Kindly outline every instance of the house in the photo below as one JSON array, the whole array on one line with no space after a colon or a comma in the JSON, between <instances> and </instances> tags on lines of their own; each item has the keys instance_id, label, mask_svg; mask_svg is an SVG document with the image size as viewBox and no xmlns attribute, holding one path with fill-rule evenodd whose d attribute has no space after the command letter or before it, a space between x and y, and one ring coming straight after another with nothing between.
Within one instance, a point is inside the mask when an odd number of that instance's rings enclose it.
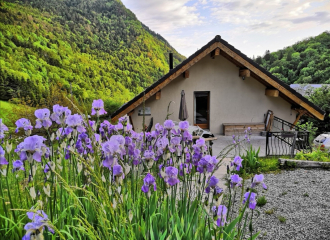
<instances>
[{"instance_id":1,"label":"house","mask_svg":"<svg viewBox=\"0 0 330 240\"><path fill-rule=\"evenodd\" d=\"M297 112L299 117L304 114L323 120L325 112L256 63L224 40L219 35L215 38L164 76L141 93L118 109L111 117L114 121L127 114L136 131L142 131L143 111L143 103L145 99L145 124L149 123L151 116L154 123L163 123L167 115L167 108L171 100L175 102L170 105L170 119L178 121L181 93L184 89L188 113L188 120L191 125L197 125L204 129L208 129L215 134L224 134L224 126L244 125L244 127L253 126L259 126L264 123L265 115L270 109L275 116L293 124L297 119Z\"/></svg>"}]
</instances>

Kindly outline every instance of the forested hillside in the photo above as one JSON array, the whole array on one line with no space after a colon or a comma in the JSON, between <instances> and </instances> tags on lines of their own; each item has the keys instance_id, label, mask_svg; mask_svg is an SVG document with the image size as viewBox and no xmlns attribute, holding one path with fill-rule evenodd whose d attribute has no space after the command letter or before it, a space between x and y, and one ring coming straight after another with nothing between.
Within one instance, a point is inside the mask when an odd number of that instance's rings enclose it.
<instances>
[{"instance_id":1,"label":"forested hillside","mask_svg":"<svg viewBox=\"0 0 330 240\"><path fill-rule=\"evenodd\" d=\"M155 33L138 21L134 14L123 5L120 0L62 0L6 1L0 0L0 100L8 100L17 96L29 96L33 101L38 102L49 94L49 89L52 84L60 84L68 92L72 91L73 95L80 101L89 102L93 99L99 98L120 104L124 103L143 90L143 86L146 86L157 80L168 71L168 52L174 52L174 62L175 66L185 58L176 52L161 36Z\"/></svg>"},{"instance_id":2,"label":"forested hillside","mask_svg":"<svg viewBox=\"0 0 330 240\"><path fill-rule=\"evenodd\" d=\"M270 53L268 50L263 57L259 56L255 59L255 61L283 81L289 84L295 83L306 84L316 83L323 84L330 84L330 32L328 31L315 37L311 37L278 51Z\"/></svg>"}]
</instances>

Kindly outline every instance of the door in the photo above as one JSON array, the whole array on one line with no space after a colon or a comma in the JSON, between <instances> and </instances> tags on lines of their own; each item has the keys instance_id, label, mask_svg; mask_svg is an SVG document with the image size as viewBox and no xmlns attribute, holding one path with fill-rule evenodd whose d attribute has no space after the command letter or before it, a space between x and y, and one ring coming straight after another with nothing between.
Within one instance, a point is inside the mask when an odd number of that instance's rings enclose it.
<instances>
[{"instance_id":1,"label":"door","mask_svg":"<svg viewBox=\"0 0 330 240\"><path fill-rule=\"evenodd\" d=\"M198 126L203 129L209 129L209 118L210 114L209 109L209 98L210 92L202 91L204 92L194 92L194 125L197 126Z\"/></svg>"}]
</instances>

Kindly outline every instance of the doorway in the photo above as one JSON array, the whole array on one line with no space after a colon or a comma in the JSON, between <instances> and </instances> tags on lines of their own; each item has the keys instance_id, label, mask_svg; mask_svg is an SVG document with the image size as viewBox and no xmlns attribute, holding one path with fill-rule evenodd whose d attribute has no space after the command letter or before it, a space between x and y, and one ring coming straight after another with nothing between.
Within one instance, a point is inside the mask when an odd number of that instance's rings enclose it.
<instances>
[{"instance_id":1,"label":"doorway","mask_svg":"<svg viewBox=\"0 0 330 240\"><path fill-rule=\"evenodd\" d=\"M209 101L210 99L210 92L208 91L197 91L199 92L194 92L194 125L199 127L203 129L209 129L209 121L210 111L209 113L210 105Z\"/></svg>"}]
</instances>

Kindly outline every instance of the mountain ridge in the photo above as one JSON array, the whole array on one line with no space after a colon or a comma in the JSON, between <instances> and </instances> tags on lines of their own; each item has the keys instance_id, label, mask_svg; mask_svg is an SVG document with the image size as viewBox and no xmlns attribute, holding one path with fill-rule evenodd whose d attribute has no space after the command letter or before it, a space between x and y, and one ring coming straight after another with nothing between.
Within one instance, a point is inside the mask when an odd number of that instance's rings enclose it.
<instances>
[{"instance_id":1,"label":"mountain ridge","mask_svg":"<svg viewBox=\"0 0 330 240\"><path fill-rule=\"evenodd\" d=\"M96 98L101 98L119 105L126 102L162 76L168 72L168 52L173 52L175 66L185 58L181 55L162 37L137 20L136 16L118 0L96 0L92 1L82 0L43 1L39 0L31 1L25 0L21 1L1 0L0 5L0 63L2 67L0 71L0 83L3 87L0 91L0 100L7 100L17 96L17 92L29 97L36 102L46 98L51 84L61 84L67 92L72 91L75 98L89 102Z\"/></svg>"}]
</instances>

